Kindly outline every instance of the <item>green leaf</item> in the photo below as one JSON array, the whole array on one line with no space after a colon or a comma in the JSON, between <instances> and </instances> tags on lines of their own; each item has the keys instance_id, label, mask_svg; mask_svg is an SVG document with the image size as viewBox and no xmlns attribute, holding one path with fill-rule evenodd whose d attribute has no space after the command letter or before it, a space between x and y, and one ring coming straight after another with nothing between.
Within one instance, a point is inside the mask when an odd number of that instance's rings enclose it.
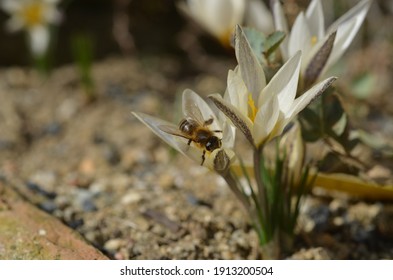
<instances>
[{"instance_id":1,"label":"green leaf","mask_svg":"<svg viewBox=\"0 0 393 280\"><path fill-rule=\"evenodd\" d=\"M318 124L320 119L316 111L306 107L301 113L299 119L301 125L302 135L304 140L308 142L314 142L320 139L322 136L321 130Z\"/></svg>"},{"instance_id":2,"label":"green leaf","mask_svg":"<svg viewBox=\"0 0 393 280\"><path fill-rule=\"evenodd\" d=\"M369 97L372 92L373 88L375 88L377 83L377 79L374 74L368 73L364 73L358 77L353 81L351 86L353 95L360 99L365 99Z\"/></svg>"},{"instance_id":3,"label":"green leaf","mask_svg":"<svg viewBox=\"0 0 393 280\"><path fill-rule=\"evenodd\" d=\"M301 124L303 139L308 142L314 142L320 139L324 141L334 152L341 156L351 158L350 153L353 148L359 143L358 139L350 138L350 126L346 112L345 112L339 97L334 88L330 88L321 96L323 97L311 104L301 113L299 119Z\"/></svg>"},{"instance_id":4,"label":"green leaf","mask_svg":"<svg viewBox=\"0 0 393 280\"><path fill-rule=\"evenodd\" d=\"M286 35L285 32L279 31L275 31L275 32L269 35L266 39L263 45L263 52L266 58L268 59L274 52L279 46L284 39Z\"/></svg>"}]
</instances>

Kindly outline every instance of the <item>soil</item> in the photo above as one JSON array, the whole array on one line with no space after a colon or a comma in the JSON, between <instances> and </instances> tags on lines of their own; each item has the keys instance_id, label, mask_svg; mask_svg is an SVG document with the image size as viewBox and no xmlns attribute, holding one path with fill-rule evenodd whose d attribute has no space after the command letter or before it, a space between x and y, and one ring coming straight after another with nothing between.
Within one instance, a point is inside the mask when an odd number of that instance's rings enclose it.
<instances>
[{"instance_id":1,"label":"soil","mask_svg":"<svg viewBox=\"0 0 393 280\"><path fill-rule=\"evenodd\" d=\"M62 221L66 225L80 233L86 241L112 259L260 259L257 238L240 204L219 176L176 153L131 115L131 111L140 111L170 120L176 118L180 93L187 87L205 96L211 92L224 92L227 70L234 67L233 59L208 58L212 65L206 65L204 70L189 67L174 57L152 56L134 58L114 57L95 63L92 72L95 87L96 99L92 102L87 101L76 69L72 66L65 66L54 70L48 78L42 78L33 70L26 68L8 68L0 70L0 178L6 186L14 189L34 205ZM393 259L393 206L391 202L365 201L337 194L314 194L307 195L301 215L293 251L283 253L282 258L299 259ZM392 112L385 110L383 115L386 135L391 134ZM357 121L368 129L376 118L364 123L367 115L357 116ZM373 52L371 48L353 54L348 59L354 61L365 52ZM384 100L391 92L379 92L378 100ZM390 179L392 170L384 168ZM363 104L371 105L371 98Z\"/></svg>"}]
</instances>

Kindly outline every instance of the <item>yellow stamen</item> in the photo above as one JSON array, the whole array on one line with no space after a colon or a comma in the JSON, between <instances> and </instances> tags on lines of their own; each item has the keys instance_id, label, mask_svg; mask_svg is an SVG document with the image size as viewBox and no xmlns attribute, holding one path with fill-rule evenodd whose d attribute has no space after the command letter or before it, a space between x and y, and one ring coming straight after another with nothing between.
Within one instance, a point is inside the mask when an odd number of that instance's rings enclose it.
<instances>
[{"instance_id":1,"label":"yellow stamen","mask_svg":"<svg viewBox=\"0 0 393 280\"><path fill-rule=\"evenodd\" d=\"M318 40L317 36L312 36L311 39L311 43L313 47L318 41Z\"/></svg>"},{"instance_id":2,"label":"yellow stamen","mask_svg":"<svg viewBox=\"0 0 393 280\"><path fill-rule=\"evenodd\" d=\"M248 97L248 103L250 111L249 112L249 118L250 118L252 122L254 122L257 112L257 107L256 109L255 103L252 97L252 94L249 94Z\"/></svg>"},{"instance_id":3,"label":"yellow stamen","mask_svg":"<svg viewBox=\"0 0 393 280\"><path fill-rule=\"evenodd\" d=\"M37 3L32 3L28 5L21 11L21 15L22 17L25 21L28 26L34 26L43 22L43 5L40 3L35 2Z\"/></svg>"}]
</instances>

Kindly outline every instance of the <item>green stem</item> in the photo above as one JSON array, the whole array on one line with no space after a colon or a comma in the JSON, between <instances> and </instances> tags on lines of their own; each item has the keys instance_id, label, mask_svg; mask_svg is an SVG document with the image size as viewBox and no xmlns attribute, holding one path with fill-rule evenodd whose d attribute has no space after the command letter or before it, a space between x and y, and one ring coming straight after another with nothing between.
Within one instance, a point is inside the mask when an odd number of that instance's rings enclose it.
<instances>
[{"instance_id":1,"label":"green stem","mask_svg":"<svg viewBox=\"0 0 393 280\"><path fill-rule=\"evenodd\" d=\"M228 185L231 190L240 201L248 213L250 214L251 209L251 205L248 199L247 198L241 191L238 187L238 185L231 172L227 172L224 174L220 174L224 179Z\"/></svg>"},{"instance_id":2,"label":"green stem","mask_svg":"<svg viewBox=\"0 0 393 280\"><path fill-rule=\"evenodd\" d=\"M255 228L258 234L258 236L261 241L266 240L266 237L257 212L258 210L250 203L249 199L246 194L245 194L239 189L240 185L233 175L230 171L224 173L220 173L220 174L224 179L231 190L240 201L247 213L251 219L251 221Z\"/></svg>"},{"instance_id":3,"label":"green stem","mask_svg":"<svg viewBox=\"0 0 393 280\"><path fill-rule=\"evenodd\" d=\"M262 154L263 146L254 149L254 153L253 157L254 161L254 174L257 186L258 193L259 205L264 208L263 214L265 214L263 218L267 225L269 224L269 219L268 221L269 213L269 207L267 199L267 191L262 179L261 168L261 160L263 160L261 156Z\"/></svg>"}]
</instances>

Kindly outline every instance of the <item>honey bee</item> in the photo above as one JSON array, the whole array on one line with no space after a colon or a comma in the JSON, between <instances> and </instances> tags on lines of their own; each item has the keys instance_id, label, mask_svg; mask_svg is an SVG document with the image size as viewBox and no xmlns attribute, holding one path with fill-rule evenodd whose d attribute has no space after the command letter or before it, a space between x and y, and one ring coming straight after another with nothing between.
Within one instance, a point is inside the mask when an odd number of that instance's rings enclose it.
<instances>
[{"instance_id":1,"label":"honey bee","mask_svg":"<svg viewBox=\"0 0 393 280\"><path fill-rule=\"evenodd\" d=\"M205 121L199 108L196 104L192 102L188 102L185 107L185 118L182 119L177 127L174 125L162 125L158 128L169 134L181 137L188 139L187 145L190 145L193 141L197 147L203 149L202 156L202 160L201 165L203 165L205 158L206 151L211 152L222 147L222 143L221 139L216 136L215 133L222 133L222 130L212 130L208 127L214 122L213 116Z\"/></svg>"}]
</instances>

